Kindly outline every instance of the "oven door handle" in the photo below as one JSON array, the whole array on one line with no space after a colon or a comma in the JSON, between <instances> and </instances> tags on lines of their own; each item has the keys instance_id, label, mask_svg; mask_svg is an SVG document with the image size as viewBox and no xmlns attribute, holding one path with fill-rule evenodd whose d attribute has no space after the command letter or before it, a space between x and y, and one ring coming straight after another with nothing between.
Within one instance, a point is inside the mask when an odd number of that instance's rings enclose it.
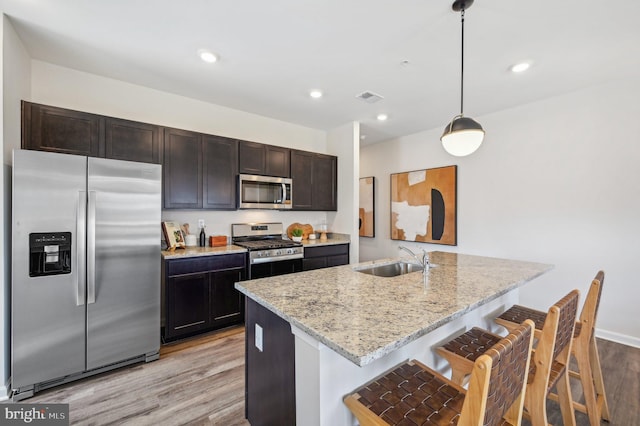
<instances>
[{"instance_id":1,"label":"oven door handle","mask_svg":"<svg viewBox=\"0 0 640 426\"><path fill-rule=\"evenodd\" d=\"M280 203L285 203L287 199L287 188L285 183L282 183L282 198L280 201Z\"/></svg>"},{"instance_id":2,"label":"oven door handle","mask_svg":"<svg viewBox=\"0 0 640 426\"><path fill-rule=\"evenodd\" d=\"M264 258L255 258L250 260L250 264L275 263L279 261L290 260L303 259L304 255L301 253L298 254L284 255L276 257Z\"/></svg>"}]
</instances>

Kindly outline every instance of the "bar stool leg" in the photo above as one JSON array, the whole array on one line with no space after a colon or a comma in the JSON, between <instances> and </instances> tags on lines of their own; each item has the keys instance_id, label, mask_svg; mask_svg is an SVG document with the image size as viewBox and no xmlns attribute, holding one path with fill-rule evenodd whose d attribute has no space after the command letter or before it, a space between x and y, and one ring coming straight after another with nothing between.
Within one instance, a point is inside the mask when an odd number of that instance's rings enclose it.
<instances>
[{"instance_id":1,"label":"bar stool leg","mask_svg":"<svg viewBox=\"0 0 640 426\"><path fill-rule=\"evenodd\" d=\"M596 396L598 402L598 406L602 419L608 422L610 421L610 414L605 391L604 383L598 351L595 336L591 336L589 348L589 353L590 363L592 367ZM600 424L598 419L598 425Z\"/></svg>"},{"instance_id":2,"label":"bar stool leg","mask_svg":"<svg viewBox=\"0 0 640 426\"><path fill-rule=\"evenodd\" d=\"M590 426L600 426L600 415L595 396L593 376L589 363L589 361L584 359L583 356L588 356L588 354L579 353L577 357L577 361L580 374L580 380L582 385L585 401L586 410L590 421Z\"/></svg>"},{"instance_id":3,"label":"bar stool leg","mask_svg":"<svg viewBox=\"0 0 640 426\"><path fill-rule=\"evenodd\" d=\"M524 405L529 416L532 426L548 426L546 422L547 417L546 406L546 399L545 395L534 394L540 391L539 389L528 386L525 393L525 403Z\"/></svg>"},{"instance_id":4,"label":"bar stool leg","mask_svg":"<svg viewBox=\"0 0 640 426\"><path fill-rule=\"evenodd\" d=\"M568 367L564 372L556 384L561 412L563 420L563 425L569 426L570 425L575 426L576 424L575 413L571 393L569 373Z\"/></svg>"}]
</instances>

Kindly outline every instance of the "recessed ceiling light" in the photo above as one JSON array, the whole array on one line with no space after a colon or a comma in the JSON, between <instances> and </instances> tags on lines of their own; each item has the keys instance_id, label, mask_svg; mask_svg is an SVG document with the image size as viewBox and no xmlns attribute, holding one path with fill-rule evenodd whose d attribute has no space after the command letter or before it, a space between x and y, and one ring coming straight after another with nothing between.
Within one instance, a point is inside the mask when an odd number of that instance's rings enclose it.
<instances>
[{"instance_id":1,"label":"recessed ceiling light","mask_svg":"<svg viewBox=\"0 0 640 426\"><path fill-rule=\"evenodd\" d=\"M314 98L315 99L321 98L323 95L322 91L318 90L311 90L309 93L310 97Z\"/></svg>"},{"instance_id":2,"label":"recessed ceiling light","mask_svg":"<svg viewBox=\"0 0 640 426\"><path fill-rule=\"evenodd\" d=\"M213 63L217 61L218 59L216 55L210 51L205 49L202 49L198 50L198 52L199 57L205 62L209 63Z\"/></svg>"},{"instance_id":3,"label":"recessed ceiling light","mask_svg":"<svg viewBox=\"0 0 640 426\"><path fill-rule=\"evenodd\" d=\"M388 115L387 114L381 113L382 114L378 114L376 118L377 118L378 121L386 121L388 119Z\"/></svg>"},{"instance_id":4,"label":"recessed ceiling light","mask_svg":"<svg viewBox=\"0 0 640 426\"><path fill-rule=\"evenodd\" d=\"M532 63L528 62L522 62L512 66L510 69L513 73L520 73L525 71L529 69Z\"/></svg>"}]
</instances>

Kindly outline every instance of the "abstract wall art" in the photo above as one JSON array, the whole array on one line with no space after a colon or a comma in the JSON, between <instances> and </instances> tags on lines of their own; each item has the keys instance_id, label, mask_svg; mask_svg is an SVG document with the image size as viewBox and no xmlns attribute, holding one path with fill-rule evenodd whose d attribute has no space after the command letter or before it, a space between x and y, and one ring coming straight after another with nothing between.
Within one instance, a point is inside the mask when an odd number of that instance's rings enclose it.
<instances>
[{"instance_id":1,"label":"abstract wall art","mask_svg":"<svg viewBox=\"0 0 640 426\"><path fill-rule=\"evenodd\" d=\"M391 239L450 245L457 245L457 165L392 174L391 179Z\"/></svg>"},{"instance_id":2,"label":"abstract wall art","mask_svg":"<svg viewBox=\"0 0 640 426\"><path fill-rule=\"evenodd\" d=\"M360 178L359 183L359 236L368 237L375 237L375 227L374 223L375 217L374 211L375 201L375 177L366 177L364 178Z\"/></svg>"}]
</instances>

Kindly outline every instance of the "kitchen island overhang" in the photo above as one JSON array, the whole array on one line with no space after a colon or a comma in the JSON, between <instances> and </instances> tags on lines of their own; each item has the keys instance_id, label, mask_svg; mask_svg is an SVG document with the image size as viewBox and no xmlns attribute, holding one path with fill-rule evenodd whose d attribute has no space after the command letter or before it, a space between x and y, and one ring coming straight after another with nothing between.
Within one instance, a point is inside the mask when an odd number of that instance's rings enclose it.
<instances>
[{"instance_id":1,"label":"kitchen island overhang","mask_svg":"<svg viewBox=\"0 0 640 426\"><path fill-rule=\"evenodd\" d=\"M315 424L352 424L353 419L342 403L342 396L407 358L416 358L439 369L431 348L472 325L492 328L491 319L519 299L517 288L552 269L551 265L529 262L432 251L429 259L437 266L430 269L424 278L421 271L393 277L377 277L358 272L362 268L393 262L399 259L388 259L237 283L235 287L258 305L286 321L295 337L295 373L296 415L299 424L317 419Z\"/></svg>"}]
</instances>

